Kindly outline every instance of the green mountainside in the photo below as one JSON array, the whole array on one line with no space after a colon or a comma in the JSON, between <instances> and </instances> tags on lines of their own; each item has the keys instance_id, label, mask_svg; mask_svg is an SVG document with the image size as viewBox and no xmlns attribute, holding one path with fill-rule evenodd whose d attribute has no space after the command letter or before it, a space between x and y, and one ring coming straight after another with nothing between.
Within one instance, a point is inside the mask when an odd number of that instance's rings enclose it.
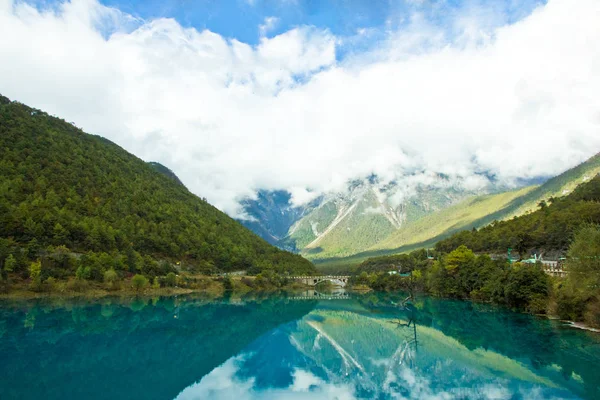
<instances>
[{"instance_id":1,"label":"green mountainside","mask_svg":"<svg viewBox=\"0 0 600 400\"><path fill-rule=\"evenodd\" d=\"M16 261L16 270L26 271L29 261L49 253L48 246L64 246L74 254L88 253L101 254L114 265L99 265L95 274L101 278L103 269L114 267L117 271L155 275L151 270L156 260L182 263L208 272L242 270L248 270L255 273L269 269L279 272L302 273L314 272L314 266L300 256L275 248L217 209L191 193L177 181L104 138L88 134L60 119L0 96L0 268L10 254L12 264ZM61 275L73 275L76 265L61 265Z\"/></svg>"},{"instance_id":2,"label":"green mountainside","mask_svg":"<svg viewBox=\"0 0 600 400\"><path fill-rule=\"evenodd\" d=\"M389 220L379 209L375 195L371 191L367 191L354 201L345 202L341 199L327 203L315 210L306 218L300 221L298 229L290 235L308 256L313 255L317 257L347 255L366 248L387 236L394 229L394 222Z\"/></svg>"},{"instance_id":3,"label":"green mountainside","mask_svg":"<svg viewBox=\"0 0 600 400\"><path fill-rule=\"evenodd\" d=\"M412 195L404 195L405 189L394 185L382 188L377 183L368 180L352 182L347 192L325 196L322 202L293 225L282 243L285 247L298 249L305 257L316 260L329 259L335 257L347 257L367 250L406 225L451 206L465 198L474 196L477 192L467 191L453 185L444 177L438 175L433 185L421 185L408 191ZM399 193L403 198L399 201L394 199Z\"/></svg>"},{"instance_id":4,"label":"green mountainside","mask_svg":"<svg viewBox=\"0 0 600 400\"><path fill-rule=\"evenodd\" d=\"M549 205L545 202L540 203L539 210L505 221L497 221L479 230L468 230L457 233L448 238L438 242L435 247L437 251L448 252L461 245L465 245L476 252L504 252L510 247L522 255L533 249L540 251L553 251L564 252L568 247L576 230L582 225L588 223L596 224L600 223L600 174L595 177L580 185L570 194L564 197L551 200Z\"/></svg>"},{"instance_id":5,"label":"green mountainside","mask_svg":"<svg viewBox=\"0 0 600 400\"><path fill-rule=\"evenodd\" d=\"M547 201L554 197L561 197L567 195L575 190L581 184L588 181L600 173L600 152L579 165L566 171L559 175L550 179L542 185L518 199L506 209L502 219L510 218L516 215L521 215L534 210L538 209L538 203L543 200Z\"/></svg>"},{"instance_id":6,"label":"green mountainside","mask_svg":"<svg viewBox=\"0 0 600 400\"><path fill-rule=\"evenodd\" d=\"M495 218L494 213L510 205L514 200L526 195L536 188L530 186L518 190L469 198L455 205L424 217L395 231L385 239L373 246L370 250L388 250L423 243L428 243L442 235L447 235L466 228L471 228L474 224L480 226L492 222Z\"/></svg>"}]
</instances>

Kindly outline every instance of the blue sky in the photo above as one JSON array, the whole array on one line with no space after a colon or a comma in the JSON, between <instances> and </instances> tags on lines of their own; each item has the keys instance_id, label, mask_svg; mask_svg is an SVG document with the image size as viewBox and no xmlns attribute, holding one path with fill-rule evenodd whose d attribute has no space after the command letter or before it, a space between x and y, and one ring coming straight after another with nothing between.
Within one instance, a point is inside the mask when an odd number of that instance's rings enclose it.
<instances>
[{"instance_id":1,"label":"blue sky","mask_svg":"<svg viewBox=\"0 0 600 400\"><path fill-rule=\"evenodd\" d=\"M173 170L189 189L234 216L239 207L239 199L260 190L288 190L297 205L321 194L343 190L349 180L378 176L382 185L393 181L405 188L391 195L396 200L411 195L411 189L442 173L470 190L486 185L481 170L509 185L559 173L600 151L600 63L599 0L387 0L194 0L0 0L0 36L11 40L0 40L0 94L74 122L86 131L106 137L144 160L160 162Z\"/></svg>"},{"instance_id":2,"label":"blue sky","mask_svg":"<svg viewBox=\"0 0 600 400\"><path fill-rule=\"evenodd\" d=\"M536 6L545 4L545 0L328 0L100 0L100 3L145 20L160 18L172 18L185 27L192 27L198 30L209 30L228 38L233 38L252 45L259 43L261 36L260 27L267 18L273 18L273 24L264 35L270 38L299 26L311 26L329 31L338 38L356 38L346 43L341 43L336 50L336 55L339 60L346 54L368 50L392 33L400 30L409 23L411 16L418 12L427 21L452 33L452 27L448 25L456 16L475 11L493 15L495 25L515 22L529 15ZM62 3L57 0L25 0L41 7L46 7L53 3ZM358 39L357 34L362 30L369 32Z\"/></svg>"},{"instance_id":3,"label":"blue sky","mask_svg":"<svg viewBox=\"0 0 600 400\"><path fill-rule=\"evenodd\" d=\"M336 58L341 59L347 54L369 50L389 34L400 30L409 23L411 16L416 12L422 14L425 19L435 25L450 30L449 35L453 33L448 24L457 15L474 10L493 13L497 25L514 22L529 15L536 6L544 4L545 0L350 0L123 0L101 0L103 4L117 8L132 15L145 19L164 17L176 19L182 26L193 27L199 30L207 29L228 38L234 38L242 42L254 45L259 42L261 35L259 27L264 23L266 18L275 18L272 26L264 35L268 37L272 37L299 26L307 25L322 29L326 29L338 38L356 38L347 43L342 41L336 50ZM360 37L356 34L364 29L368 34Z\"/></svg>"}]
</instances>

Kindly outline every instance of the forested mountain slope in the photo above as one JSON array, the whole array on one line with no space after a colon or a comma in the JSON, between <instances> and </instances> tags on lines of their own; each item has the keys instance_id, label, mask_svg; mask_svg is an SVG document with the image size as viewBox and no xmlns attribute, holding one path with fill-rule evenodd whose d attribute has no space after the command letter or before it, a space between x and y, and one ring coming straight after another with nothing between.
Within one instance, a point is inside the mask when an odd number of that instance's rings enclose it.
<instances>
[{"instance_id":1,"label":"forested mountain slope","mask_svg":"<svg viewBox=\"0 0 600 400\"><path fill-rule=\"evenodd\" d=\"M583 223L600 223L600 174L585 183L580 185L570 194L562 198L554 198L549 204L541 201L539 210L505 221L497 221L479 230L468 230L457 233L448 238L437 243L436 250L446 252L450 251L461 245L465 245L476 252L506 252L507 248L512 248L520 253L524 253L531 249L550 251L565 251L570 243L575 232Z\"/></svg>"},{"instance_id":2,"label":"forested mountain slope","mask_svg":"<svg viewBox=\"0 0 600 400\"><path fill-rule=\"evenodd\" d=\"M299 256L275 248L217 209L190 192L176 180L103 138L87 134L67 122L0 96L0 241L0 251L14 253L19 265L27 265L27 258L34 259L49 245L64 246L75 252L101 252L113 254L127 254L127 263L138 263L132 253L195 265L205 269L227 271L245 269L261 270L272 268L280 272L308 273L314 271L314 265ZM139 265L128 265L131 273L139 269ZM0 254L0 263L4 263L6 254Z\"/></svg>"}]
</instances>

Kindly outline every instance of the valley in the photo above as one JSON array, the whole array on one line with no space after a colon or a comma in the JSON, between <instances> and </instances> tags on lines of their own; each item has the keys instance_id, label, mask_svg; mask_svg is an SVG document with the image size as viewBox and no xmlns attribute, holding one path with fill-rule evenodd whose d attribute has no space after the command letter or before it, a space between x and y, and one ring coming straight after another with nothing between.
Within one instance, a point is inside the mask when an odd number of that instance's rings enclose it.
<instances>
[{"instance_id":1,"label":"valley","mask_svg":"<svg viewBox=\"0 0 600 400\"><path fill-rule=\"evenodd\" d=\"M293 206L289 195L281 201L281 191L274 194L262 191L257 203L278 205L278 212L274 220L263 218L248 207L243 208L254 219L252 223L242 222L251 228L261 226L255 232L263 235L277 225L277 239L270 242L280 247L297 252L321 266L348 264L355 265L370 256L405 252L421 247L432 247L440 240L456 232L467 229L478 229L496 221L507 220L536 210L540 202L565 196L600 172L600 153L581 164L555 177L550 178L539 184L508 190L503 186L490 183L479 190L465 190L459 182L451 182L443 177L435 177L429 184L403 188L398 184L380 185L373 179L351 181L346 192L328 194L304 206ZM401 203L394 202L394 198L402 198Z\"/></svg>"}]
</instances>

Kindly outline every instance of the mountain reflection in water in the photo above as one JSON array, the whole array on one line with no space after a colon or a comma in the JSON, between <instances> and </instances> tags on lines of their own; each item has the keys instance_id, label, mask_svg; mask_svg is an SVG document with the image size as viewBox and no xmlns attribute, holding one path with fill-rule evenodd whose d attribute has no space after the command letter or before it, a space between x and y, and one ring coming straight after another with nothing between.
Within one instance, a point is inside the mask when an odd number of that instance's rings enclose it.
<instances>
[{"instance_id":1,"label":"mountain reflection in water","mask_svg":"<svg viewBox=\"0 0 600 400\"><path fill-rule=\"evenodd\" d=\"M314 299L314 293L286 297L280 296L214 301L189 298L122 301L107 300L94 304L2 303L0 310L0 352L3 356L0 368L0 399L64 398L109 399L248 399L303 398L344 399L367 398L461 399L600 398L600 335L564 327L560 323L485 305L423 297L406 307L401 306L403 296L373 294L349 298L345 293Z\"/></svg>"}]
</instances>

